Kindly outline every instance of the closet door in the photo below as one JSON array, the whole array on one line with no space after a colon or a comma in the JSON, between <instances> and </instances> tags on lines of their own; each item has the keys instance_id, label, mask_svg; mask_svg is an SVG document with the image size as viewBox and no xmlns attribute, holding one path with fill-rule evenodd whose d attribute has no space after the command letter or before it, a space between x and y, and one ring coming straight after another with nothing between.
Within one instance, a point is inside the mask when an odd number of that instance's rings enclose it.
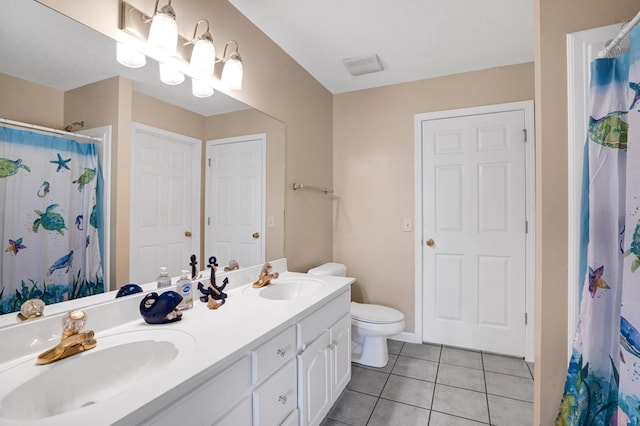
<instances>
[{"instance_id":1,"label":"closet door","mask_svg":"<svg viewBox=\"0 0 640 426\"><path fill-rule=\"evenodd\" d=\"M161 266L167 266L170 276L177 276L182 269L189 269L189 259L192 254L199 254L200 193L200 140L135 123L132 132L131 208L130 281L140 284L155 281Z\"/></svg>"}]
</instances>

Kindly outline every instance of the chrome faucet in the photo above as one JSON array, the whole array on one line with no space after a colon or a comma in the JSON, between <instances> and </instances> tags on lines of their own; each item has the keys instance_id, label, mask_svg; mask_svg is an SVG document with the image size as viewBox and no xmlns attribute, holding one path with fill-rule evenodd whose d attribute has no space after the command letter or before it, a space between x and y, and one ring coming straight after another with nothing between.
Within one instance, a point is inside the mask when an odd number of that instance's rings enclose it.
<instances>
[{"instance_id":1,"label":"chrome faucet","mask_svg":"<svg viewBox=\"0 0 640 426\"><path fill-rule=\"evenodd\" d=\"M37 358L37 364L42 365L52 363L71 356L81 352L95 348L97 342L94 337L94 331L90 330L88 331L80 332L86 321L86 315L83 311L78 310L67 313L63 318L63 332L60 343L55 347L40 354Z\"/></svg>"}]
</instances>

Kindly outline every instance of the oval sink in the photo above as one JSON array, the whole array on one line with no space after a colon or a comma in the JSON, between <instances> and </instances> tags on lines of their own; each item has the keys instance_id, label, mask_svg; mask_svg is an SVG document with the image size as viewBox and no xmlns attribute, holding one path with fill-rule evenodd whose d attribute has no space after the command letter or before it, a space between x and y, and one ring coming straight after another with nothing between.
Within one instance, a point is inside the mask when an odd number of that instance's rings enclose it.
<instances>
[{"instance_id":1,"label":"oval sink","mask_svg":"<svg viewBox=\"0 0 640 426\"><path fill-rule=\"evenodd\" d=\"M272 280L270 284L262 288L256 289L250 286L244 289L244 293L258 296L266 299L275 300L288 300L308 296L313 294L322 288L326 287L326 283L317 279L301 277L294 277Z\"/></svg>"},{"instance_id":2,"label":"oval sink","mask_svg":"<svg viewBox=\"0 0 640 426\"><path fill-rule=\"evenodd\" d=\"M195 341L189 334L175 330L158 329L156 330L132 331L97 338L96 348L44 366L35 364L36 355L21 363L0 372L0 381L3 385L0 391L0 419L21 420L42 419L97 404L123 392L133 386L166 374L172 369L188 359L195 349Z\"/></svg>"}]
</instances>

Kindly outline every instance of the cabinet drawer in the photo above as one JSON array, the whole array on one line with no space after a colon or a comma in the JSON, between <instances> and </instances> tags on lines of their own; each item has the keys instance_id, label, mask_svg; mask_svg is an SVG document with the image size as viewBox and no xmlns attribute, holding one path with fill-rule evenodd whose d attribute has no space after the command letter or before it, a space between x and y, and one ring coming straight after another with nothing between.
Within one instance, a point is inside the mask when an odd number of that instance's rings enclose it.
<instances>
[{"instance_id":1,"label":"cabinet drawer","mask_svg":"<svg viewBox=\"0 0 640 426\"><path fill-rule=\"evenodd\" d=\"M280 425L292 411L296 409L297 403L296 363L293 358L280 370L268 379L253 392L254 426L261 426Z\"/></svg>"},{"instance_id":2,"label":"cabinet drawer","mask_svg":"<svg viewBox=\"0 0 640 426\"><path fill-rule=\"evenodd\" d=\"M263 379L283 365L295 355L296 341L295 325L292 325L284 331L253 351L252 352L253 376L253 383Z\"/></svg>"},{"instance_id":3,"label":"cabinet drawer","mask_svg":"<svg viewBox=\"0 0 640 426\"><path fill-rule=\"evenodd\" d=\"M342 294L311 314L301 320L298 324L298 346L302 348L318 336L324 330L329 328L337 319L350 312L350 291L347 291Z\"/></svg>"}]
</instances>

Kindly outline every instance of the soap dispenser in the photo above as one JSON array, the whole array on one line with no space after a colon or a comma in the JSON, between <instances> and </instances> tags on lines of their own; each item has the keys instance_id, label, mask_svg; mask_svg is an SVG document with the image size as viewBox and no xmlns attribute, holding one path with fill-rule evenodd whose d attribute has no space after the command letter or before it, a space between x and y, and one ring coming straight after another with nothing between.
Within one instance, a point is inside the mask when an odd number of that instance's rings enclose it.
<instances>
[{"instance_id":1,"label":"soap dispenser","mask_svg":"<svg viewBox=\"0 0 640 426\"><path fill-rule=\"evenodd\" d=\"M159 289L169 287L171 286L171 279L168 275L168 272L167 267L160 267L160 274L157 280L157 288Z\"/></svg>"},{"instance_id":2,"label":"soap dispenser","mask_svg":"<svg viewBox=\"0 0 640 426\"><path fill-rule=\"evenodd\" d=\"M189 270L182 270L180 277L176 284L176 289L177 293L181 295L183 299L180 303L177 308L179 311L190 309L193 307L192 284L191 280L189 278Z\"/></svg>"}]
</instances>

